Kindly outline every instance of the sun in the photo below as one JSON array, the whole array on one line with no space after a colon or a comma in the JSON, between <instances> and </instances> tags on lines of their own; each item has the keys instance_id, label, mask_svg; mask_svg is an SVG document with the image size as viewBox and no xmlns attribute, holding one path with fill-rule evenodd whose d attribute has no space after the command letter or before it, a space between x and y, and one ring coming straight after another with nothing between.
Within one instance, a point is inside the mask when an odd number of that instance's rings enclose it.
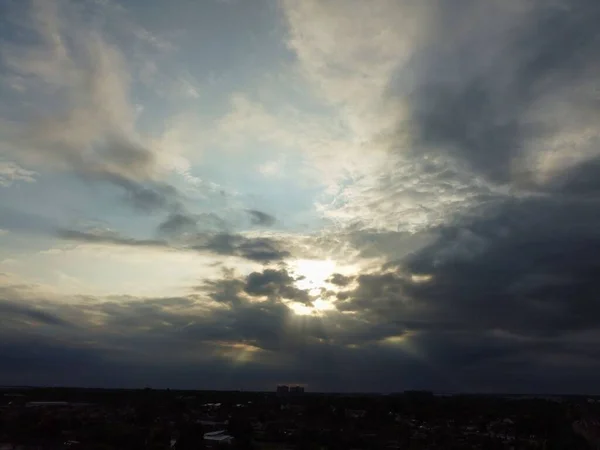
<instances>
[{"instance_id":1,"label":"sun","mask_svg":"<svg viewBox=\"0 0 600 450\"><path fill-rule=\"evenodd\" d=\"M295 283L299 289L308 290L311 295L319 295L321 288L327 287L327 281L335 271L336 263L331 260L296 260L292 265L292 271L298 278Z\"/></svg>"},{"instance_id":2,"label":"sun","mask_svg":"<svg viewBox=\"0 0 600 450\"><path fill-rule=\"evenodd\" d=\"M288 307L297 315L304 315L319 314L325 311L336 309L331 301L320 297L323 289L328 289L332 286L327 281L336 270L336 265L335 261L329 260L314 260L302 259L294 261L290 264L292 273L296 276L295 284L297 288L308 291L311 296L316 297L311 306L296 302L289 302Z\"/></svg>"}]
</instances>

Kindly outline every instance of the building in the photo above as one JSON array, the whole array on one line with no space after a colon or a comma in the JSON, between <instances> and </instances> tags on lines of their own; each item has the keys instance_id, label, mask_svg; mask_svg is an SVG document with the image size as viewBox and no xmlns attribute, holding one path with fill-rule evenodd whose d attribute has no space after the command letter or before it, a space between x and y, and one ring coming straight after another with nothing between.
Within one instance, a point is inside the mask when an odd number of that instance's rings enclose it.
<instances>
[{"instance_id":1,"label":"building","mask_svg":"<svg viewBox=\"0 0 600 450\"><path fill-rule=\"evenodd\" d=\"M292 395L304 394L305 391L303 386L295 385L296 386L280 385L278 386L277 387L277 391L276 391L278 395L283 395L294 394Z\"/></svg>"},{"instance_id":2,"label":"building","mask_svg":"<svg viewBox=\"0 0 600 450\"><path fill-rule=\"evenodd\" d=\"M290 394L304 394L304 387L302 386L291 386L289 389Z\"/></svg>"}]
</instances>

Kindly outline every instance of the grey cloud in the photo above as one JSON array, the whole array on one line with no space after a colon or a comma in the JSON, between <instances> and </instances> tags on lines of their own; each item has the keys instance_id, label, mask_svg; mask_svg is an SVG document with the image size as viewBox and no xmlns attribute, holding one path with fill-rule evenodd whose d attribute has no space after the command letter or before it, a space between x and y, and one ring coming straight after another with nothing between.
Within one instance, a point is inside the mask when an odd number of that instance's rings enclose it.
<instances>
[{"instance_id":1,"label":"grey cloud","mask_svg":"<svg viewBox=\"0 0 600 450\"><path fill-rule=\"evenodd\" d=\"M0 206L0 228L12 231L17 231L27 233L48 233L56 228L56 223L51 219L37 214L31 213L13 208L4 206Z\"/></svg>"},{"instance_id":2,"label":"grey cloud","mask_svg":"<svg viewBox=\"0 0 600 450\"><path fill-rule=\"evenodd\" d=\"M266 269L262 272L253 272L248 275L244 289L249 295L258 296L274 296L296 301L307 304L311 303L311 298L307 291L299 289L293 285L295 280L285 269L276 270L274 269Z\"/></svg>"},{"instance_id":3,"label":"grey cloud","mask_svg":"<svg viewBox=\"0 0 600 450\"><path fill-rule=\"evenodd\" d=\"M21 336L4 336L0 345L0 358L4 363L2 378L4 382L18 384L47 385L42 374L58 381L61 377L60 372L68 377L73 386L85 386L89 379L77 379L85 373L89 376L107 362L103 350L57 341L47 336L43 338L36 338ZM98 384L101 377L95 377ZM68 366L69 370L65 370ZM21 381L17 381L20 377Z\"/></svg>"},{"instance_id":4,"label":"grey cloud","mask_svg":"<svg viewBox=\"0 0 600 450\"><path fill-rule=\"evenodd\" d=\"M9 335L0 332L0 355L15 363L0 376L2 383L13 382L20 376L31 384L46 384L55 379L65 380L65 372L78 374L68 383L75 385L120 386L152 385L156 387L177 387L230 388L231 383L239 383L248 389L268 389L285 379L308 384L311 390L360 391L393 391L415 388L478 391L508 390L537 391L536 379L548 368L545 357L570 352L591 371L598 367L588 361L600 357L596 337L579 341L549 337L529 338L486 330L417 329L388 318L375 319L367 314L349 315L334 313L321 317L294 318L290 310L277 299L255 302L242 294L248 280L229 273L222 278L208 282L193 295L175 298L114 298L109 301L97 300L73 307L84 312L78 328L62 328L58 336L28 334L25 329L12 329ZM594 379L585 373L575 374L569 367L559 366L546 376L540 390L557 390L565 376L583 391L593 386ZM85 324L99 313L105 318L102 327ZM216 307L205 303L205 294L225 306ZM70 306L55 304L65 317L71 313ZM267 272L267 278L281 280L287 277ZM389 336L406 339L406 343L384 340ZM239 378L221 380L223 374L238 374ZM257 355L244 349L243 345L252 346ZM520 379L520 386L512 385L512 379ZM44 377L35 377L42 370Z\"/></svg>"},{"instance_id":5,"label":"grey cloud","mask_svg":"<svg viewBox=\"0 0 600 450\"><path fill-rule=\"evenodd\" d=\"M355 313L372 324L395 326L399 333L407 332L415 349L433 363L453 368L464 380L486 379L487 388L501 383L493 373L493 368L505 367L505 373L520 373L529 381L542 376L544 364L534 353L549 355L575 352L582 361L589 357L568 340L572 333L596 332L600 311L595 300L599 227L597 136L594 131L600 109L592 88L600 72L595 56L600 48L600 32L595 24L600 17L600 4L587 0L566 3L529 2L517 8L508 2L463 2L450 6L435 1L435 19L428 36L415 47L409 63L401 69L389 89L406 106L409 118L400 124L389 146L402 149L402 162L389 174L382 174L377 187L377 201L370 206L378 217L397 217L380 209L398 212L398 233L359 226L345 236L363 257L383 257L388 261L379 271L358 275L355 287L336 293L338 309ZM409 219L417 217L427 224L416 236L401 220L403 203L409 203ZM568 151L575 159L559 159L550 170L543 163ZM598 354L588 359L583 379L598 365ZM412 139L407 147L402 145L407 132ZM450 207L434 198L448 198ZM411 167L406 177L402 165Z\"/></svg>"},{"instance_id":6,"label":"grey cloud","mask_svg":"<svg viewBox=\"0 0 600 450\"><path fill-rule=\"evenodd\" d=\"M41 166L45 169L71 172L86 181L104 183L125 190L125 199L141 211L171 208L180 203L182 196L172 185L157 181L165 167L154 149L135 130L135 110L129 98L130 78L124 56L115 48L102 39L102 32L70 5L63 2L30 2L23 10L16 23L37 38L27 43L7 40L3 44L1 55L5 70L22 78L27 87L13 117L3 117L4 121L11 124L3 135L5 149L28 166ZM27 108L27 104L36 104L35 109ZM27 97L33 93L35 101ZM53 106L45 110L45 103Z\"/></svg>"},{"instance_id":7,"label":"grey cloud","mask_svg":"<svg viewBox=\"0 0 600 450\"><path fill-rule=\"evenodd\" d=\"M287 286L293 284L294 278L289 275L285 269L278 270L272 269L267 269L262 272L253 272L248 275L245 290L248 293L252 295L267 295L273 292L274 286Z\"/></svg>"},{"instance_id":8,"label":"grey cloud","mask_svg":"<svg viewBox=\"0 0 600 450\"><path fill-rule=\"evenodd\" d=\"M252 297L265 297L273 302L278 302L283 299L309 304L312 300L307 291L297 288L294 284L295 278L290 275L286 269L265 269L260 272L253 272L242 278L236 278L230 275L221 280L208 281L198 289L202 292L206 292L214 300L220 303L225 303L231 306L239 306L247 302L247 298L243 294Z\"/></svg>"},{"instance_id":9,"label":"grey cloud","mask_svg":"<svg viewBox=\"0 0 600 450\"><path fill-rule=\"evenodd\" d=\"M197 290L201 292L205 292L211 299L219 303L231 305L238 305L245 301L242 295L241 295L244 289L245 284L243 280L228 277L221 280L208 280L201 286L197 287Z\"/></svg>"},{"instance_id":10,"label":"grey cloud","mask_svg":"<svg viewBox=\"0 0 600 450\"><path fill-rule=\"evenodd\" d=\"M26 304L21 304L1 298L7 296L7 288L0 288L0 311L2 315L1 321L3 322L14 318L31 320L46 325L63 327L72 325L69 322L42 309L32 307Z\"/></svg>"},{"instance_id":11,"label":"grey cloud","mask_svg":"<svg viewBox=\"0 0 600 450\"><path fill-rule=\"evenodd\" d=\"M273 226L276 222L276 218L264 212L257 210L250 209L245 211L250 215L250 218L252 225L265 226Z\"/></svg>"},{"instance_id":12,"label":"grey cloud","mask_svg":"<svg viewBox=\"0 0 600 450\"><path fill-rule=\"evenodd\" d=\"M13 162L0 159L0 187L6 187L11 186L15 182L19 181L30 182L34 182L37 174L36 172L26 169Z\"/></svg>"},{"instance_id":13,"label":"grey cloud","mask_svg":"<svg viewBox=\"0 0 600 450\"><path fill-rule=\"evenodd\" d=\"M353 281L354 277L350 276L345 276L341 274L337 273L335 273L327 280L331 283L337 286L343 287L348 285L349 284Z\"/></svg>"},{"instance_id":14,"label":"grey cloud","mask_svg":"<svg viewBox=\"0 0 600 450\"><path fill-rule=\"evenodd\" d=\"M94 173L89 175L91 181L106 181L120 188L124 191L125 195L124 199L136 209L142 212L150 212L158 210L164 210L182 208L181 203L183 197L179 191L169 184L153 182L141 182L110 173Z\"/></svg>"},{"instance_id":15,"label":"grey cloud","mask_svg":"<svg viewBox=\"0 0 600 450\"><path fill-rule=\"evenodd\" d=\"M159 233L165 234L169 235L178 234L188 231L195 231L196 227L197 219L192 216L180 212L176 212L169 215L164 222L161 223L158 228Z\"/></svg>"},{"instance_id":16,"label":"grey cloud","mask_svg":"<svg viewBox=\"0 0 600 450\"><path fill-rule=\"evenodd\" d=\"M281 261L290 256L290 252L284 249L280 242L272 238L248 237L239 234L217 233L200 233L192 235L176 245L166 240L160 239L141 239L124 236L114 232L103 230L80 231L71 229L59 228L55 233L59 238L71 241L146 248L162 248L166 250L176 250L183 251L190 250L228 256L233 256L261 263L267 263Z\"/></svg>"},{"instance_id":17,"label":"grey cloud","mask_svg":"<svg viewBox=\"0 0 600 450\"><path fill-rule=\"evenodd\" d=\"M533 1L516 8L505 2L461 2L460 7L438 3L436 11L437 23L430 27L431 37L417 49L408 65L410 74L402 73L390 88L401 96L408 91L411 129L416 131L412 147L420 156L424 152L442 155L458 161L474 172L498 183L514 183L524 186L539 185L535 178L536 168L526 163L536 141L548 142L559 140L564 127L533 113L543 105L557 116L566 118L575 111L586 111L587 119L578 125L582 134L591 117L598 117L598 105L578 93L591 89L591 81L600 76L600 66L594 58L600 48L600 33L596 25L600 17L600 5L592 0L577 0L560 7L545 1Z\"/></svg>"},{"instance_id":18,"label":"grey cloud","mask_svg":"<svg viewBox=\"0 0 600 450\"><path fill-rule=\"evenodd\" d=\"M275 239L263 237L249 237L226 233L220 233L199 238L199 243L192 245L193 249L213 252L217 254L236 256L254 261L267 263L268 262L280 261L290 256L289 252L283 248L281 243Z\"/></svg>"},{"instance_id":19,"label":"grey cloud","mask_svg":"<svg viewBox=\"0 0 600 450\"><path fill-rule=\"evenodd\" d=\"M559 174L551 179L548 186L548 190L554 194L576 197L586 197L591 199L598 198L600 194L600 157L594 159L585 161L576 165L565 172Z\"/></svg>"},{"instance_id":20,"label":"grey cloud","mask_svg":"<svg viewBox=\"0 0 600 450\"><path fill-rule=\"evenodd\" d=\"M226 228L226 221L214 213L206 213L194 214L184 211L177 211L170 214L165 221L160 224L157 231L161 234L175 237L187 234L192 234L199 232L199 230L208 231L218 231Z\"/></svg>"},{"instance_id":21,"label":"grey cloud","mask_svg":"<svg viewBox=\"0 0 600 450\"><path fill-rule=\"evenodd\" d=\"M381 317L393 317L406 323L436 324L440 327L473 330L500 329L524 335L544 336L596 328L600 313L594 296L597 286L595 274L599 268L595 256L600 247L598 208L586 201L569 201L551 198L532 197L527 199L508 201L500 208L479 216L469 217L443 228L434 242L397 263L387 265L389 271L358 276L357 288L344 294L349 298L339 303L339 308L361 311ZM413 274L432 277L421 280L411 278Z\"/></svg>"},{"instance_id":22,"label":"grey cloud","mask_svg":"<svg viewBox=\"0 0 600 450\"><path fill-rule=\"evenodd\" d=\"M169 244L165 241L160 240L140 239L136 239L122 236L118 234L111 232L80 231L67 229L59 229L57 232L57 236L62 239L81 242L118 245L120 246L169 248Z\"/></svg>"}]
</instances>

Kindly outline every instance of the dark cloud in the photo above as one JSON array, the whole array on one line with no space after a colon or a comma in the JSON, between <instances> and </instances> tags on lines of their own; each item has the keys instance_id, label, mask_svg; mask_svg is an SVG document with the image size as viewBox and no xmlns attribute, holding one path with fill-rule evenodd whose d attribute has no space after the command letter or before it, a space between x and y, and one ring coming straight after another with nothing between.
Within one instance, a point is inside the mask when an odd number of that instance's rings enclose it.
<instances>
[{"instance_id":1,"label":"dark cloud","mask_svg":"<svg viewBox=\"0 0 600 450\"><path fill-rule=\"evenodd\" d=\"M169 186L165 186L158 188L151 187L140 184L128 182L126 183L121 182L118 184L126 190L126 199L138 210L142 212L149 212L157 210L162 210L167 208L171 202L171 198L175 189Z\"/></svg>"},{"instance_id":2,"label":"dark cloud","mask_svg":"<svg viewBox=\"0 0 600 450\"><path fill-rule=\"evenodd\" d=\"M245 289L245 291L251 295L268 295L278 290L279 286L289 286L294 282L294 278L288 274L286 270L267 269L262 272L252 272L247 278Z\"/></svg>"},{"instance_id":3,"label":"dark cloud","mask_svg":"<svg viewBox=\"0 0 600 450\"><path fill-rule=\"evenodd\" d=\"M67 326L71 326L71 324L65 320L46 311L25 304L13 302L4 298L7 294L6 289L0 288L0 312L2 316L0 322L4 322L15 319L23 319L51 326L58 326L62 327Z\"/></svg>"},{"instance_id":4,"label":"dark cloud","mask_svg":"<svg viewBox=\"0 0 600 450\"><path fill-rule=\"evenodd\" d=\"M207 281L205 285L201 286L198 290L208 293L210 298L220 303L225 303L230 305L237 306L248 302L248 297L266 297L269 301L279 302L284 299L308 304L312 301L311 297L306 290L299 289L294 284L296 279L289 274L286 269L266 269L260 272L253 272L243 278L237 278L231 274L226 275L224 279L215 281Z\"/></svg>"},{"instance_id":5,"label":"dark cloud","mask_svg":"<svg viewBox=\"0 0 600 450\"><path fill-rule=\"evenodd\" d=\"M277 270L273 269L267 269L262 272L253 272L248 275L244 289L247 294L254 296L259 296L278 297L296 301L307 304L311 303L311 298L307 291L299 289L294 285L295 279L284 269Z\"/></svg>"},{"instance_id":6,"label":"dark cloud","mask_svg":"<svg viewBox=\"0 0 600 450\"><path fill-rule=\"evenodd\" d=\"M341 294L340 308L378 317L393 318L409 326L455 330L501 330L522 335L539 336L558 335L596 329L600 310L594 294L597 289L596 274L600 268L595 256L600 249L600 216L597 204L587 201L542 197L531 197L523 199L507 201L502 207L463 219L438 230L438 239L399 262L387 265L387 271L359 275L356 289Z\"/></svg>"},{"instance_id":7,"label":"dark cloud","mask_svg":"<svg viewBox=\"0 0 600 450\"><path fill-rule=\"evenodd\" d=\"M600 197L600 157L594 159L585 161L576 165L566 172L560 173L553 177L548 184L548 190L555 194L581 198L596 199Z\"/></svg>"},{"instance_id":8,"label":"dark cloud","mask_svg":"<svg viewBox=\"0 0 600 450\"><path fill-rule=\"evenodd\" d=\"M73 241L81 242L105 244L118 245L120 246L169 248L169 244L165 241L161 240L142 239L138 239L122 236L116 233L107 231L83 231L64 229L59 229L57 232L57 236L62 239Z\"/></svg>"},{"instance_id":9,"label":"dark cloud","mask_svg":"<svg viewBox=\"0 0 600 450\"><path fill-rule=\"evenodd\" d=\"M411 114L411 130L415 131L413 148L416 155L431 153L448 157L461 163L477 174L499 183L515 183L523 185L538 185L534 175L538 169L525 158L539 142L560 142L562 132L583 132L585 127L590 125L590 118L598 117L598 102L592 101L594 80L600 75L600 67L595 56L600 49L600 32L596 25L600 17L600 5L592 0L578 0L559 6L554 2L533 1L516 8L505 2L463 2L461 7L439 5L429 39L416 50L409 64L411 76L403 72L391 88L402 95L409 90L408 101ZM588 118L575 125L581 129L565 130L573 113ZM546 116L538 114L541 107L546 109ZM561 117L557 123L552 117Z\"/></svg>"},{"instance_id":10,"label":"dark cloud","mask_svg":"<svg viewBox=\"0 0 600 450\"><path fill-rule=\"evenodd\" d=\"M250 215L250 219L253 225L264 226L273 226L276 222L276 218L264 212L256 210L250 209L245 211Z\"/></svg>"},{"instance_id":11,"label":"dark cloud","mask_svg":"<svg viewBox=\"0 0 600 450\"><path fill-rule=\"evenodd\" d=\"M360 336L361 348L369 347L372 338L408 353L446 374L452 385L493 391L500 389L523 391L537 389L536 380L543 380L544 389L561 391L577 378L584 385L600 364L600 355L589 350L597 339L600 308L596 300L600 219L598 139L595 129L600 109L594 87L600 73L596 55L600 50L600 4L590 0L567 2L530 1L517 8L513 2L475 2L466 0L450 7L439 1L426 37L414 48L409 62L390 86L390 93L401 99L410 119L404 117L390 146L402 149L402 162L389 174L382 174L378 188L386 202L371 207L379 216L407 199L411 204L425 202L405 212L427 224L417 235L400 226L398 232L367 229L361 223L343 236L365 257L386 259L382 269L357 275L354 285L334 294L338 310L357 316L372 330L386 329L380 336L371 331ZM503 382L497 374L510 374L523 381L521 385ZM414 372L442 384L435 374L419 367ZM396 136L406 137L407 127L412 140L408 146L394 143ZM451 207L436 202L436 198L452 198ZM562 384L554 375L560 371L570 380ZM570 363L579 369L571 376L567 375ZM573 338L588 335L585 346ZM545 370L553 372L550 381Z\"/></svg>"},{"instance_id":12,"label":"dark cloud","mask_svg":"<svg viewBox=\"0 0 600 450\"><path fill-rule=\"evenodd\" d=\"M262 263L281 261L290 256L290 252L284 249L280 242L272 238L248 237L237 234L219 233L215 234L207 233L200 233L190 236L176 245L161 239L140 239L124 236L110 230L99 230L83 231L67 229L57 229L56 234L59 238L72 241L124 246L169 249L182 251L189 250L212 253L227 256L234 256Z\"/></svg>"},{"instance_id":13,"label":"dark cloud","mask_svg":"<svg viewBox=\"0 0 600 450\"><path fill-rule=\"evenodd\" d=\"M169 235L175 235L196 230L197 219L193 216L179 212L170 214L159 226L158 229L159 233Z\"/></svg>"},{"instance_id":14,"label":"dark cloud","mask_svg":"<svg viewBox=\"0 0 600 450\"><path fill-rule=\"evenodd\" d=\"M206 213L194 214L184 211L173 212L159 225L158 230L159 234L174 237L180 237L183 235L192 235L200 230L207 231L218 231L226 228L226 222L216 214L212 213Z\"/></svg>"},{"instance_id":15,"label":"dark cloud","mask_svg":"<svg viewBox=\"0 0 600 450\"><path fill-rule=\"evenodd\" d=\"M99 370L105 360L103 352L99 349L57 341L49 337L41 338L22 336L8 336L4 335L0 347L0 358L4 363L2 381L15 384L49 385L40 374L45 374L49 380L57 380L56 384L63 384L59 381L62 373L68 379L69 385L78 386L86 386L90 382L94 370ZM101 377L95 377L97 385ZM76 380L83 375L84 379ZM21 376L21 382L17 381ZM69 370L65 370L68 366Z\"/></svg>"},{"instance_id":16,"label":"dark cloud","mask_svg":"<svg viewBox=\"0 0 600 450\"><path fill-rule=\"evenodd\" d=\"M276 261L280 261L290 256L289 252L283 248L281 243L275 239L264 237L249 237L226 233L221 233L214 235L203 236L198 239L200 242L193 245L191 248L202 251L210 251L217 254L235 256L254 261L266 263Z\"/></svg>"},{"instance_id":17,"label":"dark cloud","mask_svg":"<svg viewBox=\"0 0 600 450\"><path fill-rule=\"evenodd\" d=\"M66 317L75 310L84 314L79 318L80 327L52 327L53 331L38 328L36 334L30 334L25 325L0 332L0 355L12 364L0 376L2 383L15 383L19 376L29 384L48 384L55 380L74 385L180 387L226 389L233 385L251 389L269 389L284 380L309 384L310 390L358 391L391 391L420 388L447 390L532 392L538 390L548 392L559 391L565 377L581 391L593 388L596 379L583 372L576 375L568 365L555 363L555 357L594 371L599 365L592 362L600 356L597 335L561 338L549 336L530 337L494 330L441 327L418 327L417 321L401 320L398 315L376 316L368 313L348 314L332 312L323 316L296 316L274 294L259 302L245 292L249 285L261 287L289 282L287 274L264 271L249 277L238 277L232 272L225 273L223 278L206 282L193 295L173 298L147 298L121 297L72 305L52 304ZM360 281L375 291L375 274ZM396 283L400 276L383 278L382 283ZM102 327L95 326L91 320L103 316ZM380 296L389 291L386 287L376 293ZM534 383L539 376L544 380L540 385ZM218 306L207 303L208 298L216 301Z\"/></svg>"},{"instance_id":18,"label":"dark cloud","mask_svg":"<svg viewBox=\"0 0 600 450\"><path fill-rule=\"evenodd\" d=\"M346 286L352 282L354 278L353 276L345 276L341 274L337 273L334 273L327 281L337 286L343 287Z\"/></svg>"},{"instance_id":19,"label":"dark cloud","mask_svg":"<svg viewBox=\"0 0 600 450\"><path fill-rule=\"evenodd\" d=\"M597 208L585 202L566 203L555 200L531 199L508 204L493 216L480 219L451 230L441 239L407 261L407 270L432 274L431 282L409 286L408 294L428 303L444 314L465 322L472 321L484 326L534 334L563 333L569 330L581 330L596 326L594 318L600 315L593 293L596 289L595 274L599 267L594 255L600 248L600 236L596 230L600 222L600 217L594 212Z\"/></svg>"}]
</instances>

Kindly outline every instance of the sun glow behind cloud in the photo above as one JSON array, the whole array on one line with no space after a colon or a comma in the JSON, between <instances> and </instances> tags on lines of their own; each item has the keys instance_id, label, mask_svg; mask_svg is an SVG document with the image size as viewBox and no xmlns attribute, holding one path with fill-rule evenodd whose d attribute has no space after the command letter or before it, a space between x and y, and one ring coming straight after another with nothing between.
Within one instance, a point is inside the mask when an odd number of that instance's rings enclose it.
<instances>
[{"instance_id":1,"label":"sun glow behind cloud","mask_svg":"<svg viewBox=\"0 0 600 450\"><path fill-rule=\"evenodd\" d=\"M292 302L288 305L296 315L301 315L319 314L325 311L335 310L335 307L331 301L321 297L322 291L332 288L328 280L336 270L337 265L335 261L331 260L318 260L300 259L291 263L292 271L297 277L295 283L297 288L305 290L312 296L316 297L311 306L296 302Z\"/></svg>"},{"instance_id":2,"label":"sun glow behind cloud","mask_svg":"<svg viewBox=\"0 0 600 450\"><path fill-rule=\"evenodd\" d=\"M336 268L336 264L335 261L329 260L314 260L300 259L302 260L297 260L292 263L292 270L298 277L298 278L295 284L300 289L308 290L311 295L318 295L321 289L326 287L328 285L327 280L334 272Z\"/></svg>"}]
</instances>

